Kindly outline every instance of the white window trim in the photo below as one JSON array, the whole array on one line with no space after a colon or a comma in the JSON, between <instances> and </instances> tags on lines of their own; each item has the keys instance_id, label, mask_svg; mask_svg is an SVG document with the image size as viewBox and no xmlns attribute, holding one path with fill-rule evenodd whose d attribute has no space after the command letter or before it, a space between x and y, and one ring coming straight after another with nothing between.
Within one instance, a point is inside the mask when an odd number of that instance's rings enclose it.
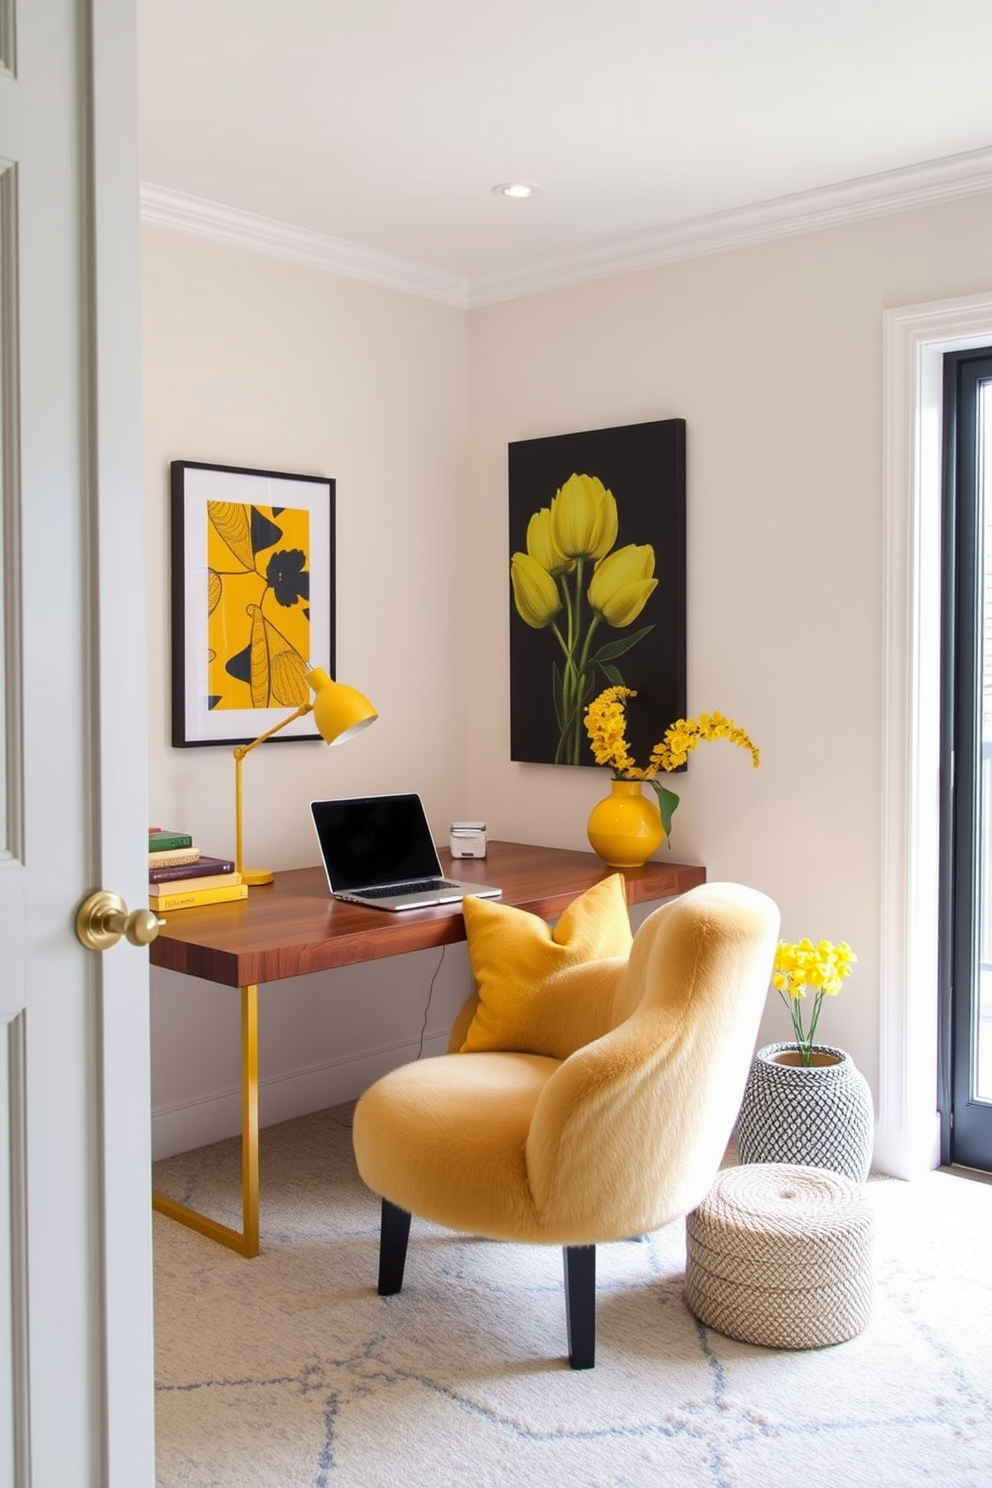
<instances>
[{"instance_id":1,"label":"white window trim","mask_svg":"<svg viewBox=\"0 0 992 1488\"><path fill-rule=\"evenodd\" d=\"M879 1103L874 1160L878 1169L902 1178L914 1177L939 1164L939 1119L937 1111L938 992L937 969L939 774L942 359L945 352L992 344L992 293L886 311L884 318L884 389L883 422L885 640L882 737L882 792Z\"/></svg>"}]
</instances>

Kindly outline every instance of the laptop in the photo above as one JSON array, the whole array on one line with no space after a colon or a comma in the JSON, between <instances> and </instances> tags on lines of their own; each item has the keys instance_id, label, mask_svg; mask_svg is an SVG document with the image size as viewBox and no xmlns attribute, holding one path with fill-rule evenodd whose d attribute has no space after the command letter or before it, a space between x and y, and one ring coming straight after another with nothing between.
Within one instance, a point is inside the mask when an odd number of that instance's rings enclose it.
<instances>
[{"instance_id":1,"label":"laptop","mask_svg":"<svg viewBox=\"0 0 992 1488\"><path fill-rule=\"evenodd\" d=\"M466 896L499 897L501 890L492 886L444 877L421 798L415 792L310 802L311 813L331 894L336 898L384 910L398 911L460 902Z\"/></svg>"}]
</instances>

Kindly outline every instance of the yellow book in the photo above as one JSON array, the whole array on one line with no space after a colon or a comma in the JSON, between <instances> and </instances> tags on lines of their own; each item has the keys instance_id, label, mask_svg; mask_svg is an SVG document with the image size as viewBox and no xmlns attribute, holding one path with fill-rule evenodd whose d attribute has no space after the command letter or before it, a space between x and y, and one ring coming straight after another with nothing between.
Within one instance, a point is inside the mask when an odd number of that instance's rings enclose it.
<instances>
[{"instance_id":1,"label":"yellow book","mask_svg":"<svg viewBox=\"0 0 992 1488\"><path fill-rule=\"evenodd\" d=\"M191 889L176 893L169 892L158 895L150 894L149 905L153 910L163 912L244 899L248 897L248 884L242 883L222 885L213 888Z\"/></svg>"}]
</instances>

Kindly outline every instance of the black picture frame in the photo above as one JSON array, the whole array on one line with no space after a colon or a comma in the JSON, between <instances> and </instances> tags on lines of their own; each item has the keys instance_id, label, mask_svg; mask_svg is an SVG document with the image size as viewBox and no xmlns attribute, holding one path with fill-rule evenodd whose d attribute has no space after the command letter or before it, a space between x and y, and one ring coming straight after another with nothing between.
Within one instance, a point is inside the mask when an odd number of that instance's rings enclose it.
<instances>
[{"instance_id":1,"label":"black picture frame","mask_svg":"<svg viewBox=\"0 0 992 1488\"><path fill-rule=\"evenodd\" d=\"M656 586L630 624L614 627L599 619L590 655L608 651L603 663L590 665L582 691L579 712L606 687L620 682L638 692L627 708L627 740L638 765L645 765L651 750L672 722L686 715L686 425L684 419L675 418L512 442L508 450L509 540L512 573L514 554L528 554L528 531L534 514L550 510L557 493L576 475L594 477L615 499L618 522L612 553L629 546L653 548ZM577 708L571 707L571 732L566 739L562 727L562 682L568 614L564 587L579 580L574 572L554 577L563 606L553 621L537 626L524 620L511 581L509 601L510 629L510 753L515 762L595 764ZM581 599L572 588L570 600L581 626L588 624L588 587L596 560L586 559L581 574ZM542 579L533 605L523 604L533 620L543 620L553 596ZM640 636L627 650L611 657L610 652L633 637ZM549 599L542 610L541 595Z\"/></svg>"},{"instance_id":2,"label":"black picture frame","mask_svg":"<svg viewBox=\"0 0 992 1488\"><path fill-rule=\"evenodd\" d=\"M333 677L335 658L335 481L326 477L181 460L170 464L171 612L171 743L177 748L250 743L311 694L305 680L306 664L323 667ZM309 714L287 726L272 742L320 738Z\"/></svg>"}]
</instances>

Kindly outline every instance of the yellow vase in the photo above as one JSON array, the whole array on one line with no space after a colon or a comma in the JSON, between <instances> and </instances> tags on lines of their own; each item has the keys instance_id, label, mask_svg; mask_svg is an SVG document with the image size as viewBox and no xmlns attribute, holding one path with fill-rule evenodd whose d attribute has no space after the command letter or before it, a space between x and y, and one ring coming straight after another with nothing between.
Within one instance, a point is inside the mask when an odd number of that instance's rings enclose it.
<instances>
[{"instance_id":1,"label":"yellow vase","mask_svg":"<svg viewBox=\"0 0 992 1488\"><path fill-rule=\"evenodd\" d=\"M625 868L640 866L658 849L665 835L657 803L643 795L640 781L612 780L610 795L595 805L587 823L587 835L593 850L611 866Z\"/></svg>"}]
</instances>

